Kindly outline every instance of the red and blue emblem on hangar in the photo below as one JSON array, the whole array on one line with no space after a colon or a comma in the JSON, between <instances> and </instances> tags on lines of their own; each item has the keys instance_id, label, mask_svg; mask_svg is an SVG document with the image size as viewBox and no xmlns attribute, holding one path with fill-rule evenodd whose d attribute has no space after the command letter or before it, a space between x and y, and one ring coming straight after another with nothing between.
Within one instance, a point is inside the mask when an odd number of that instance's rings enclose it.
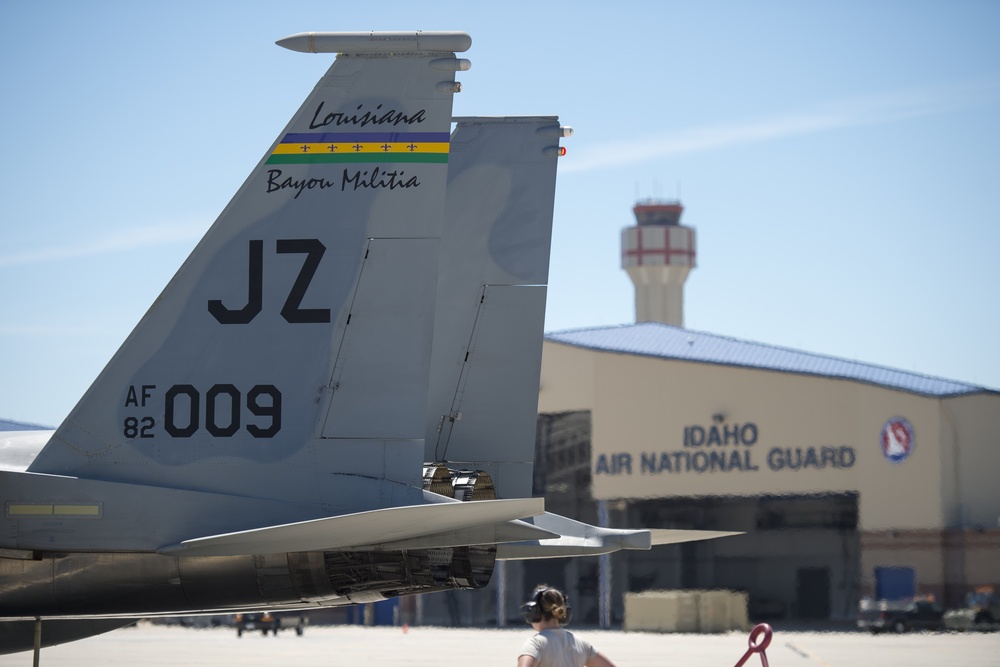
<instances>
[{"instance_id":1,"label":"red and blue emblem on hangar","mask_svg":"<svg viewBox=\"0 0 1000 667\"><path fill-rule=\"evenodd\" d=\"M913 428L907 420L901 417L893 417L883 425L881 433L881 447L884 457L894 463L902 462L911 454L915 441Z\"/></svg>"}]
</instances>

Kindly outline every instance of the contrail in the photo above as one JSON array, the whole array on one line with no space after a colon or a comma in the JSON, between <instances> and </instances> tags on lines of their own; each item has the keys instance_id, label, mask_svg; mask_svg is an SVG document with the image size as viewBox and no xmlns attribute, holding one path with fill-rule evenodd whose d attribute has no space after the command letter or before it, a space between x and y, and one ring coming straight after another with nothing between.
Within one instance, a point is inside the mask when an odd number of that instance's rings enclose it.
<instances>
[{"instance_id":1,"label":"contrail","mask_svg":"<svg viewBox=\"0 0 1000 667\"><path fill-rule=\"evenodd\" d=\"M987 82L933 89L906 91L850 98L805 111L684 129L657 136L599 143L577 147L573 159L560 166L560 172L587 171L677 155L723 149L734 146L823 132L844 128L885 123L911 118L941 114L996 101L1000 87L996 82Z\"/></svg>"},{"instance_id":2,"label":"contrail","mask_svg":"<svg viewBox=\"0 0 1000 667\"><path fill-rule=\"evenodd\" d=\"M74 245L51 246L17 252L0 256L0 267L41 263L65 259L86 257L130 250L177 243L194 242L204 235L206 225L202 223L188 223L186 224L166 224L125 230L109 233L100 238Z\"/></svg>"}]
</instances>

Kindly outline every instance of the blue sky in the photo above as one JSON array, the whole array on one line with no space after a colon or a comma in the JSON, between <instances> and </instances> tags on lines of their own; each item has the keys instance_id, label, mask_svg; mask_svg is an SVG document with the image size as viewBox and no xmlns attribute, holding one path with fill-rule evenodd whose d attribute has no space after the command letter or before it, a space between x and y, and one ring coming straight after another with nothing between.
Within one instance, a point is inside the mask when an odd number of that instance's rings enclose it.
<instances>
[{"instance_id":1,"label":"blue sky","mask_svg":"<svg viewBox=\"0 0 1000 667\"><path fill-rule=\"evenodd\" d=\"M0 84L4 93L0 134L7 156L0 170L0 416L54 425L61 421L158 294L331 62L331 56L293 53L273 45L282 36L308 30L466 30L474 38L455 115L557 114L577 130L560 164L546 330L633 322L633 286L619 266L619 237L637 197L681 197L686 208L683 222L698 229L698 264L686 285L686 324L689 328L874 363L1000 388L1000 186L1000 3L992 1L640 2L257 2L72 2L3 0L0 4Z\"/></svg>"}]
</instances>

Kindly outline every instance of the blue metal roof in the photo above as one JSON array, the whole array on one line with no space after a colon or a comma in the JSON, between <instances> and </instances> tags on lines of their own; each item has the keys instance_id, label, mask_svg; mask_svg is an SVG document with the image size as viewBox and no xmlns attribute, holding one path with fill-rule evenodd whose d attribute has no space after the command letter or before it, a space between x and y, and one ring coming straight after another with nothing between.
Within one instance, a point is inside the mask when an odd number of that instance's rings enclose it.
<instances>
[{"instance_id":1,"label":"blue metal roof","mask_svg":"<svg viewBox=\"0 0 1000 667\"><path fill-rule=\"evenodd\" d=\"M53 430L53 428L36 424L14 421L0 418L0 432L9 431L20 431L43 430Z\"/></svg>"},{"instance_id":2,"label":"blue metal roof","mask_svg":"<svg viewBox=\"0 0 1000 667\"><path fill-rule=\"evenodd\" d=\"M599 351L777 371L856 381L933 397L946 397L977 393L998 393L984 387L871 364L726 337L655 322L591 328L548 333L545 338L550 341Z\"/></svg>"}]
</instances>

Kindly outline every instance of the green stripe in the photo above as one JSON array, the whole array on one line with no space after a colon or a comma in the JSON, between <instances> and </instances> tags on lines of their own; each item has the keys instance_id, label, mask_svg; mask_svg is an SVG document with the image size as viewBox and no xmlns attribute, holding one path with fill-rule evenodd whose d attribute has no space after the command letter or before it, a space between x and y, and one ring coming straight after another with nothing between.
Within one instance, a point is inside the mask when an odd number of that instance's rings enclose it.
<instances>
[{"instance_id":1,"label":"green stripe","mask_svg":"<svg viewBox=\"0 0 1000 667\"><path fill-rule=\"evenodd\" d=\"M311 164L334 163L448 163L448 153L371 153L323 154L275 154L269 157L266 164Z\"/></svg>"}]
</instances>

